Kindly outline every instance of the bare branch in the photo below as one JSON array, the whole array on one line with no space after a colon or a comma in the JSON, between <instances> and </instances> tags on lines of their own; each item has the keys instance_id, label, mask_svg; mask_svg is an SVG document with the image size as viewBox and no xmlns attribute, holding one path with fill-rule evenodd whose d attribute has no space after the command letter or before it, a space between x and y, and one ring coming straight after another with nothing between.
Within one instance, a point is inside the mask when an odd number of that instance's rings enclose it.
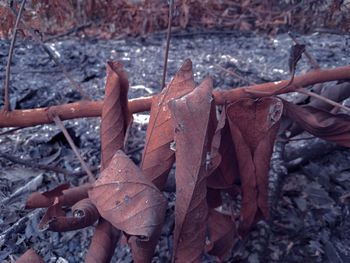
<instances>
[{"instance_id":1,"label":"bare branch","mask_svg":"<svg viewBox=\"0 0 350 263\"><path fill-rule=\"evenodd\" d=\"M59 117L57 115L53 117L53 119L58 126L62 131L65 137L76 155L84 169L88 175L90 179L91 182L94 182L95 180L94 176L79 153L78 150L73 141L67 130L65 128Z\"/></svg>"},{"instance_id":2,"label":"bare branch","mask_svg":"<svg viewBox=\"0 0 350 263\"><path fill-rule=\"evenodd\" d=\"M25 4L26 0L23 0L21 5L20 7L19 14L18 14L14 28L13 37L11 41L10 50L9 49L8 60L6 70L5 89L4 109L6 111L11 111L11 108L9 100L9 91L10 71L10 67L13 51L15 40L16 38L19 21L21 17Z\"/></svg>"},{"instance_id":3,"label":"bare branch","mask_svg":"<svg viewBox=\"0 0 350 263\"><path fill-rule=\"evenodd\" d=\"M91 102L84 101L74 103L44 108L25 110L15 110L10 112L0 111L0 127L25 127L48 123L52 123L49 114L57 113L62 120L85 117L100 117L101 115L103 102ZM281 93L294 92L297 88L325 82L348 78L350 73L350 65L342 67L325 70L314 70L302 75L296 77L291 85ZM220 105L237 100L241 98L250 98L252 95L244 90L248 87L243 87L225 91L217 90L213 91L213 96L216 104ZM128 105L129 111L133 113L149 111L152 103L152 97L144 97L146 98L141 98L129 100ZM281 81L266 83L253 86L249 88L262 92L272 93L289 82L289 79ZM280 93L276 93L273 95L278 95Z\"/></svg>"},{"instance_id":4,"label":"bare branch","mask_svg":"<svg viewBox=\"0 0 350 263\"><path fill-rule=\"evenodd\" d=\"M168 55L170 40L171 33L172 17L172 13L174 2L174 0L170 0L169 7L169 12L168 27L167 34L166 51L164 61L163 71L161 87L161 91L164 88L165 84L166 73L167 67Z\"/></svg>"}]
</instances>

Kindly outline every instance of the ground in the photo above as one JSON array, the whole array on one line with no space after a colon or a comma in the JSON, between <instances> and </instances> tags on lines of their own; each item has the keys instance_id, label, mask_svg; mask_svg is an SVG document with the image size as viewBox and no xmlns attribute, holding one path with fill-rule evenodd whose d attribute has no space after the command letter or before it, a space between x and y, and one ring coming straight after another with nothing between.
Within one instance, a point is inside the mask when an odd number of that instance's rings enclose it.
<instances>
[{"instance_id":1,"label":"ground","mask_svg":"<svg viewBox=\"0 0 350 263\"><path fill-rule=\"evenodd\" d=\"M349 214L350 200L339 198L350 191L350 150L318 139L286 143L284 154L280 152L281 142L277 143L272 162L270 176L271 216L270 220L259 223L247 238L236 243L226 262L350 262L350 223L346 220ZM57 126L49 124L22 129L0 137L0 248L0 261L13 262L29 248L33 248L48 262L83 262L93 233L93 227L65 233L39 232L37 226L45 210L23 210L25 200L31 192L51 189L65 181L77 186L86 181L86 175L76 174L83 169ZM214 67L212 63L217 63L224 67L235 71L253 82L260 83L288 78L288 53L292 42L286 34L271 36L244 35L232 31L228 33L205 33L178 34L172 38L169 54L167 81L171 79L186 58L192 59L195 78L197 84L208 76L214 77L214 89L230 89L247 84ZM164 33L145 37L107 40L66 38L47 43L59 58L71 75L94 100L102 100L104 95L106 61L117 59L123 63L130 82L129 99L158 93L160 89L165 42ZM81 99L79 94L40 47L31 39L16 41L11 70L11 108L26 109L69 103ZM320 33L297 37L324 69L348 64L350 36ZM78 147L81 154L90 167L98 167L100 160L100 118L83 118L64 122ZM171 257L172 233L174 222L173 212L175 199L173 181L169 180L165 194L170 201L163 233L155 254L154 262L169 262ZM137 164L140 162L148 119L147 112L136 115L126 150ZM10 161L4 154L31 162L65 168L73 173L68 175L33 168ZM10 42L2 40L0 44L0 79L4 84L7 56ZM130 250L124 245L119 245L112 262L131 262ZM298 66L297 74L305 73L312 68L304 56ZM215 258L205 255L202 262L215 262ZM3 105L3 88L0 92L0 105Z\"/></svg>"}]
</instances>

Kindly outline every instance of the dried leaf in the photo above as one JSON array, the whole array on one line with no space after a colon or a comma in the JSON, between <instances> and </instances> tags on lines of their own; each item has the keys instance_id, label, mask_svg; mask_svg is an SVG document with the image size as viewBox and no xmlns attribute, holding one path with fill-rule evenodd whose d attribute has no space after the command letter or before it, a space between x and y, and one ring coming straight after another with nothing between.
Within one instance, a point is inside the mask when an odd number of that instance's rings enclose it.
<instances>
[{"instance_id":1,"label":"dried leaf","mask_svg":"<svg viewBox=\"0 0 350 263\"><path fill-rule=\"evenodd\" d=\"M65 190L69 188L70 187L69 183L65 183L60 185L52 190L41 193L39 192L35 192L30 195L26 200L25 209L39 208L48 207L52 205L53 205L55 198L59 196L63 195L63 190Z\"/></svg>"},{"instance_id":2,"label":"dried leaf","mask_svg":"<svg viewBox=\"0 0 350 263\"><path fill-rule=\"evenodd\" d=\"M289 65L289 69L291 74L293 79L295 71L296 70L296 66L298 62L301 58L302 55L305 50L305 45L301 44L296 44L291 47L291 48L289 56L289 62L288 60Z\"/></svg>"},{"instance_id":3,"label":"dried leaf","mask_svg":"<svg viewBox=\"0 0 350 263\"><path fill-rule=\"evenodd\" d=\"M163 188L167 179L168 174L174 162L175 158L174 151L170 149L170 144L173 140L174 134L170 118L170 113L168 109L168 102L173 99L177 98L190 92L194 89L195 85L193 77L192 67L192 63L190 60L186 60L169 85L158 95L153 98L146 138L141 167L143 171L153 182L159 189Z\"/></svg>"},{"instance_id":4,"label":"dried leaf","mask_svg":"<svg viewBox=\"0 0 350 263\"><path fill-rule=\"evenodd\" d=\"M241 235L245 235L252 225L256 222L264 218L268 217L269 212L268 203L268 174L270 163L270 158L272 153L274 142L279 126L279 120L282 113L282 103L280 99L272 97L268 97L257 100L249 99L243 99L231 104L227 107L227 115L229 122L232 138L234 142L242 186L242 198L240 214L241 218L240 226L239 230Z\"/></svg>"},{"instance_id":5,"label":"dried leaf","mask_svg":"<svg viewBox=\"0 0 350 263\"><path fill-rule=\"evenodd\" d=\"M213 209L210 209L208 216L208 240L206 240L206 246L205 248L208 253L214 256L221 262L228 256L229 252L232 247L236 237L236 228L235 223L230 216L224 215L220 213Z\"/></svg>"},{"instance_id":6,"label":"dried leaf","mask_svg":"<svg viewBox=\"0 0 350 263\"><path fill-rule=\"evenodd\" d=\"M19 258L14 262L17 263L45 263L45 261L37 254L31 249L29 249Z\"/></svg>"},{"instance_id":7,"label":"dried leaf","mask_svg":"<svg viewBox=\"0 0 350 263\"><path fill-rule=\"evenodd\" d=\"M343 146L350 147L350 116L345 114L339 114L335 115L323 110L308 106L301 107L293 104L283 100L284 108L284 112L289 118L293 120L301 127L308 132L312 134L317 137L327 140L335 142Z\"/></svg>"},{"instance_id":8,"label":"dried leaf","mask_svg":"<svg viewBox=\"0 0 350 263\"><path fill-rule=\"evenodd\" d=\"M175 130L176 156L177 165L175 174L176 182L175 228L174 234L173 262L201 262L201 257L204 250L206 234L207 211L206 192L206 183L207 171L206 166L207 134L212 102L212 80L207 78L192 92L178 99L170 101L169 105Z\"/></svg>"},{"instance_id":9,"label":"dried leaf","mask_svg":"<svg viewBox=\"0 0 350 263\"><path fill-rule=\"evenodd\" d=\"M48 230L58 232L62 232L75 230L87 227L92 225L100 216L96 208L88 198L81 200L72 207L72 211L73 217L66 217L65 212L61 208L61 204L59 203L55 204L48 208L44 216L39 224L39 229Z\"/></svg>"},{"instance_id":10,"label":"dried leaf","mask_svg":"<svg viewBox=\"0 0 350 263\"><path fill-rule=\"evenodd\" d=\"M336 85L324 85L321 89L319 93L319 95L320 95L334 101L339 102L343 101L344 100L350 96L350 82L343 82L345 83L340 83ZM321 100L317 99L313 97L310 97L310 103L307 105L323 110L330 110L334 107L333 106Z\"/></svg>"},{"instance_id":11,"label":"dried leaf","mask_svg":"<svg viewBox=\"0 0 350 263\"><path fill-rule=\"evenodd\" d=\"M59 202L61 206L71 206L78 202L78 201L88 197L88 191L92 186L89 182L83 185L69 189L69 183L66 183L59 186L52 190L43 193L35 192L30 195L27 200L25 205L25 209L40 208L45 207L49 207L54 204L54 202L57 197L59 198Z\"/></svg>"},{"instance_id":12,"label":"dried leaf","mask_svg":"<svg viewBox=\"0 0 350 263\"><path fill-rule=\"evenodd\" d=\"M337 85L316 85L312 88L314 92L320 95L336 102L340 102L344 100L350 96L350 82L346 82L342 83L338 83ZM317 99L300 93L293 101L294 104L300 104L303 102L307 101L307 104L303 104L299 107L306 107L311 106L318 109L325 111L332 111L336 108L334 106L322 100ZM303 132L305 130L295 122L292 119L288 118L284 115L282 121L280 130L279 134L284 134L283 137L287 136L286 135L286 130L291 134L288 134L287 138L293 137Z\"/></svg>"},{"instance_id":13,"label":"dried leaf","mask_svg":"<svg viewBox=\"0 0 350 263\"><path fill-rule=\"evenodd\" d=\"M238 164L233 141L230 133L230 129L227 121L226 120L226 108L224 107L221 114L212 142L211 151L211 161L210 169L209 173L210 175L207 180L208 187L216 189L226 189L232 187L233 183L239 183L240 181L239 177Z\"/></svg>"},{"instance_id":14,"label":"dried leaf","mask_svg":"<svg viewBox=\"0 0 350 263\"><path fill-rule=\"evenodd\" d=\"M127 139L126 135L132 122L132 116L128 109L128 93L129 85L126 72L122 68L122 64L118 61L107 61L107 76L104 101L102 110L101 127L101 153L102 151L101 170L103 170L107 166L117 150L124 148L124 143Z\"/></svg>"},{"instance_id":15,"label":"dried leaf","mask_svg":"<svg viewBox=\"0 0 350 263\"><path fill-rule=\"evenodd\" d=\"M120 236L120 231L115 229L109 222L105 220L101 217L97 226L95 230L86 259L85 263L101 263L110 262L111 259L114 253L114 251Z\"/></svg>"},{"instance_id":16,"label":"dried leaf","mask_svg":"<svg viewBox=\"0 0 350 263\"><path fill-rule=\"evenodd\" d=\"M94 184L93 189L89 191L89 197L96 206L102 217L107 220L115 227L123 231L129 236L138 236L139 240L154 242L152 239L157 238L155 235L161 227L163 222L167 205L167 200L158 189L142 171L119 149L114 156L108 167L103 170L99 178ZM153 258L153 249L149 255L143 255L143 259Z\"/></svg>"}]
</instances>

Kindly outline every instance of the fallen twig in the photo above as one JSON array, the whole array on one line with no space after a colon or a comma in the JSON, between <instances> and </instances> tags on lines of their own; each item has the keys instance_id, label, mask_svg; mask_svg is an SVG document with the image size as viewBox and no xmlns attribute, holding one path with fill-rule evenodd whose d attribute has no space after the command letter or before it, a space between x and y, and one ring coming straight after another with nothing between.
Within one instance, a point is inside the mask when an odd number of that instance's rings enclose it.
<instances>
[{"instance_id":1,"label":"fallen twig","mask_svg":"<svg viewBox=\"0 0 350 263\"><path fill-rule=\"evenodd\" d=\"M8 242L12 235L22 231L27 226L27 222L32 220L36 217L38 217L42 210L39 209L35 209L35 210L28 213L28 214L21 218L15 223L0 234L0 247L1 247L7 242Z\"/></svg>"},{"instance_id":2,"label":"fallen twig","mask_svg":"<svg viewBox=\"0 0 350 263\"><path fill-rule=\"evenodd\" d=\"M76 155L84 169L88 175L90 179L91 182L94 182L95 180L94 176L79 153L71 137L58 116L59 115L57 115L53 117L53 119L57 125L62 131L65 137Z\"/></svg>"},{"instance_id":3,"label":"fallen twig","mask_svg":"<svg viewBox=\"0 0 350 263\"><path fill-rule=\"evenodd\" d=\"M13 193L8 197L4 198L0 201L0 205L6 205L12 199L24 194L24 193L36 191L42 183L43 179L43 172L40 173L40 174L33 178L23 186L20 187Z\"/></svg>"},{"instance_id":4,"label":"fallen twig","mask_svg":"<svg viewBox=\"0 0 350 263\"><path fill-rule=\"evenodd\" d=\"M86 28L91 27L92 23L90 22L85 24L84 24L74 27L67 31L67 32L50 37L44 39L46 40L43 41L47 42L58 39L59 38L69 35L73 33L77 33L78 31L83 30Z\"/></svg>"},{"instance_id":5,"label":"fallen twig","mask_svg":"<svg viewBox=\"0 0 350 263\"><path fill-rule=\"evenodd\" d=\"M17 128L13 128L1 133L0 132L0 136L6 135L18 130L22 129L24 127L15 127Z\"/></svg>"},{"instance_id":6,"label":"fallen twig","mask_svg":"<svg viewBox=\"0 0 350 263\"><path fill-rule=\"evenodd\" d=\"M4 153L0 153L0 157L8 160L14 163L16 163L27 166L28 167L35 168L43 170L52 171L58 173L64 174L68 176L80 176L86 174L86 172L84 171L76 172L72 172L66 169L54 166L48 165L43 165L36 162L32 160L24 160L8 154ZM96 167L95 167L91 169L94 173L96 171L100 168Z\"/></svg>"},{"instance_id":7,"label":"fallen twig","mask_svg":"<svg viewBox=\"0 0 350 263\"><path fill-rule=\"evenodd\" d=\"M50 114L58 114L62 120L85 117L97 117L101 116L103 101L92 102L82 101L63 105L27 110L14 110L10 112L0 111L0 127L25 127L49 123L52 123L52 119L50 118ZM332 81L349 78L350 72L350 65L342 67L324 70L311 71L303 75L296 76L293 82L283 93L294 92L297 88L324 82ZM246 92L244 87L234 89L225 91L217 90L212 93L216 104L221 105L243 98L250 98L252 95ZM141 112L150 110L153 96L147 97L129 100L128 104L128 108L131 113ZM282 80L284 81L266 83L253 86L249 87L258 91L271 93L286 85L290 80Z\"/></svg>"},{"instance_id":8,"label":"fallen twig","mask_svg":"<svg viewBox=\"0 0 350 263\"><path fill-rule=\"evenodd\" d=\"M20 8L16 21L13 34L13 38L12 38L9 52L8 57L7 65L6 70L5 89L4 109L6 111L11 111L11 108L9 100L9 91L10 71L10 67L13 51L15 40L16 38L19 21L21 17L25 4L26 0L23 0L21 5Z\"/></svg>"},{"instance_id":9,"label":"fallen twig","mask_svg":"<svg viewBox=\"0 0 350 263\"><path fill-rule=\"evenodd\" d=\"M72 84L80 93L85 100L90 100L90 98L87 93L85 93L77 82L72 78L64 67L52 53L46 46L43 41L39 38L32 28L28 25L24 19L20 19L21 21L30 33L31 35L40 45L49 56L56 64L61 70L68 79ZM12 7L11 9L16 16L19 17L20 17L17 13Z\"/></svg>"},{"instance_id":10,"label":"fallen twig","mask_svg":"<svg viewBox=\"0 0 350 263\"><path fill-rule=\"evenodd\" d=\"M241 76L235 72L233 71L228 70L225 68L219 65L220 64L213 63L214 66L219 69L230 74L243 81L247 83L252 86L256 85L257 84Z\"/></svg>"},{"instance_id":11,"label":"fallen twig","mask_svg":"<svg viewBox=\"0 0 350 263\"><path fill-rule=\"evenodd\" d=\"M342 109L350 113L350 108L347 107L337 102L331 100L327 98L313 92L307 90L303 88L297 88L296 91L307 95L323 101L331 105Z\"/></svg>"}]
</instances>

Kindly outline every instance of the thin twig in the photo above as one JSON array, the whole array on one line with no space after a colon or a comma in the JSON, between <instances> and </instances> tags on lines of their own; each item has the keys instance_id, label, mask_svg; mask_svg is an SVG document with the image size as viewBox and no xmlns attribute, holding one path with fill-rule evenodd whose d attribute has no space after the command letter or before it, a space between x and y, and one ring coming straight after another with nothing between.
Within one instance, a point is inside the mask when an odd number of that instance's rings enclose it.
<instances>
[{"instance_id":1,"label":"thin twig","mask_svg":"<svg viewBox=\"0 0 350 263\"><path fill-rule=\"evenodd\" d=\"M298 138L277 138L276 141L285 142L298 141L307 140L311 140L317 138L314 136L308 136L310 137Z\"/></svg>"},{"instance_id":2,"label":"thin twig","mask_svg":"<svg viewBox=\"0 0 350 263\"><path fill-rule=\"evenodd\" d=\"M241 76L235 72L233 71L228 70L224 68L218 64L214 63L212 63L213 65L214 66L219 69L230 74L243 81L253 86L257 84Z\"/></svg>"},{"instance_id":3,"label":"thin twig","mask_svg":"<svg viewBox=\"0 0 350 263\"><path fill-rule=\"evenodd\" d=\"M38 162L31 160L24 160L8 154L4 153L0 153L0 157L8 160L14 163L20 164L28 167L49 171L51 171L69 176L80 176L86 174L86 172L84 171L76 172L72 172L66 169L50 165L43 165L38 163ZM100 168L97 167L90 169L95 172Z\"/></svg>"},{"instance_id":4,"label":"thin twig","mask_svg":"<svg viewBox=\"0 0 350 263\"><path fill-rule=\"evenodd\" d=\"M166 73L167 67L168 55L170 40L171 33L172 17L172 12L174 1L175 0L170 0L169 7L169 11L168 28L167 34L166 51L164 61L163 69L163 73L161 86L161 90L164 88L165 84Z\"/></svg>"},{"instance_id":5,"label":"thin twig","mask_svg":"<svg viewBox=\"0 0 350 263\"><path fill-rule=\"evenodd\" d=\"M312 56L307 52L309 51L305 50L304 53L309 60L310 62L313 66L315 70L321 69L320 68L319 64L312 58ZM299 45L300 43L296 38L291 32L288 32L288 34L292 39L295 43Z\"/></svg>"},{"instance_id":6,"label":"thin twig","mask_svg":"<svg viewBox=\"0 0 350 263\"><path fill-rule=\"evenodd\" d=\"M5 89L4 109L6 111L11 111L11 109L9 97L9 91L10 71L10 67L13 51L15 40L16 38L19 21L21 17L25 4L26 0L23 0L16 20L13 34L13 38L12 38L9 52L6 70Z\"/></svg>"},{"instance_id":7,"label":"thin twig","mask_svg":"<svg viewBox=\"0 0 350 263\"><path fill-rule=\"evenodd\" d=\"M310 91L307 90L303 88L297 88L296 91L310 96L323 101L331 105L342 109L350 113L350 108L347 107L337 102L331 100L327 98Z\"/></svg>"},{"instance_id":8,"label":"thin twig","mask_svg":"<svg viewBox=\"0 0 350 263\"><path fill-rule=\"evenodd\" d=\"M18 130L25 128L23 127L15 127L17 128L13 128L1 133L0 132L0 136L6 135Z\"/></svg>"},{"instance_id":9,"label":"thin twig","mask_svg":"<svg viewBox=\"0 0 350 263\"><path fill-rule=\"evenodd\" d=\"M59 117L57 115L53 117L53 119L54 121L61 130L76 155L84 169L88 175L90 179L91 182L94 182L95 180L94 176L90 170L89 169L85 162L82 158L77 149L71 137L66 129L63 124Z\"/></svg>"},{"instance_id":10,"label":"thin twig","mask_svg":"<svg viewBox=\"0 0 350 263\"><path fill-rule=\"evenodd\" d=\"M20 19L30 33L31 35L40 45L49 56L56 64L61 70L71 83L80 93L85 100L90 100L90 98L87 93L85 93L77 82L72 78L64 67L52 53L46 46L43 42L37 35L32 28L28 25L24 19ZM16 9L15 11L12 7L11 9L16 16L18 17L17 14Z\"/></svg>"},{"instance_id":11,"label":"thin twig","mask_svg":"<svg viewBox=\"0 0 350 263\"><path fill-rule=\"evenodd\" d=\"M339 200L343 203L345 200L346 199L350 197L350 193L347 193L339 197Z\"/></svg>"},{"instance_id":12,"label":"thin twig","mask_svg":"<svg viewBox=\"0 0 350 263\"><path fill-rule=\"evenodd\" d=\"M69 35L73 33L77 33L77 32L89 27L91 27L92 23L90 22L88 22L88 23L77 26L72 28L64 33L56 35L47 38L43 41L47 42Z\"/></svg>"}]
</instances>

